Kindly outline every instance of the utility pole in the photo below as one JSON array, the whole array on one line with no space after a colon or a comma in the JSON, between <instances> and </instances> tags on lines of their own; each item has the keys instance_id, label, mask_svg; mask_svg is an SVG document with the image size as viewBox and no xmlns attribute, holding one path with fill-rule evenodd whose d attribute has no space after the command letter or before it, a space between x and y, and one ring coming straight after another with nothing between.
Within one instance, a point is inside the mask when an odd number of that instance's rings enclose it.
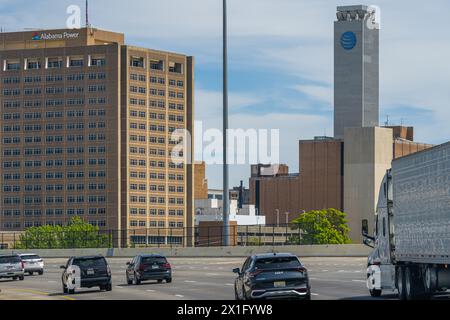
<instances>
[{"instance_id":1,"label":"utility pole","mask_svg":"<svg viewBox=\"0 0 450 320\"><path fill-rule=\"evenodd\" d=\"M229 171L227 155L228 139L227 135L228 127L228 68L227 33L227 1L223 0L223 216L224 238L224 246L229 246Z\"/></svg>"}]
</instances>

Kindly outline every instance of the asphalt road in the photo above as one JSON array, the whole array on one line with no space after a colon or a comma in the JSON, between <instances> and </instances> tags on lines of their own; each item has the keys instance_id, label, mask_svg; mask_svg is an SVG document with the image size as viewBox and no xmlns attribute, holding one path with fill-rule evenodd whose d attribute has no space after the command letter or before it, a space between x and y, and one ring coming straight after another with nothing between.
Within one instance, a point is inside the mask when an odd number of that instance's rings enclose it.
<instances>
[{"instance_id":1,"label":"asphalt road","mask_svg":"<svg viewBox=\"0 0 450 320\"><path fill-rule=\"evenodd\" d=\"M26 276L24 281L12 281L4 279L0 279L0 299L37 300L158 300L234 300L234 282L235 276L231 270L237 267L241 267L245 259L239 258L174 258L169 260L173 267L173 281L170 285L165 283L159 284L152 281L144 283L138 286L130 286L126 284L125 276L126 262L131 259L117 258L108 259L113 275L113 292L101 292L96 289L79 289L75 295L62 295L61 278L62 271L59 266L65 264L67 259L45 259L45 275ZM349 299L354 300L371 299L365 284L366 258L305 258L301 260L308 269L311 283L313 300L334 300ZM397 299L393 294L381 297L385 299Z\"/></svg>"}]
</instances>

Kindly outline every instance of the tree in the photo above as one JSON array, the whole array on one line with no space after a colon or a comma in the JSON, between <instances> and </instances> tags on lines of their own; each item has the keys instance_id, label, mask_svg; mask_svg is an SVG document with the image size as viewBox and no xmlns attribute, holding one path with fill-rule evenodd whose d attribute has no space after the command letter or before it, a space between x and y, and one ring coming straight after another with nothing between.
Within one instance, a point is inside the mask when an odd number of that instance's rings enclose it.
<instances>
[{"instance_id":1,"label":"tree","mask_svg":"<svg viewBox=\"0 0 450 320\"><path fill-rule=\"evenodd\" d=\"M101 234L98 227L85 222L80 217L74 217L67 226L45 226L28 228L23 235L21 235L18 243L16 246L17 249L50 249L73 248L105 248L110 247L111 242L108 235Z\"/></svg>"},{"instance_id":2,"label":"tree","mask_svg":"<svg viewBox=\"0 0 450 320\"><path fill-rule=\"evenodd\" d=\"M300 236L291 237L290 242L296 244L304 245L321 244L350 244L351 241L348 235L349 231L348 222L346 214L336 209L332 209L317 210L304 213L300 215L301 216L291 222L293 230L300 230Z\"/></svg>"}]
</instances>

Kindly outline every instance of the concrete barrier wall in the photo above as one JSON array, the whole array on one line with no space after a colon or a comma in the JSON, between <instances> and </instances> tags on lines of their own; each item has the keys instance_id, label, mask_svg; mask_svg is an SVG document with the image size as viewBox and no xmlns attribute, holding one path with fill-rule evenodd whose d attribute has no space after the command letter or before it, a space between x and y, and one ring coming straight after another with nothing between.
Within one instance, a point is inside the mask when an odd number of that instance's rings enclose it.
<instances>
[{"instance_id":1,"label":"concrete barrier wall","mask_svg":"<svg viewBox=\"0 0 450 320\"><path fill-rule=\"evenodd\" d=\"M312 246L285 246L281 247L277 246L247 247L214 247L180 248L159 248L119 249L69 249L35 250L17 250L16 253L35 253L45 258L66 258L72 256L97 255L100 254L106 257L132 257L138 254L149 254L154 253L161 254L168 257L183 257L187 258L204 257L246 257L256 253L284 252L293 253L300 257L367 257L371 249L363 245L314 245ZM0 255L5 254L10 254L12 250L0 250Z\"/></svg>"}]
</instances>

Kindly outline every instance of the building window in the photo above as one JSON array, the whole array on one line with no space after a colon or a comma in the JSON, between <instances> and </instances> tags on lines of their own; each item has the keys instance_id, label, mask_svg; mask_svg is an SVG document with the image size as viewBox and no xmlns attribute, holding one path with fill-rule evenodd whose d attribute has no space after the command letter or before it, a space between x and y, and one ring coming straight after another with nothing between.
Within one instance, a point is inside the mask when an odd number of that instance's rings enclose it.
<instances>
[{"instance_id":1,"label":"building window","mask_svg":"<svg viewBox=\"0 0 450 320\"><path fill-rule=\"evenodd\" d=\"M174 73L182 74L183 72L183 65L180 63L173 62L169 62L169 72Z\"/></svg>"},{"instance_id":2,"label":"building window","mask_svg":"<svg viewBox=\"0 0 450 320\"><path fill-rule=\"evenodd\" d=\"M154 70L164 71L164 61L162 60L151 60L150 63L150 67L153 71Z\"/></svg>"},{"instance_id":3,"label":"building window","mask_svg":"<svg viewBox=\"0 0 450 320\"><path fill-rule=\"evenodd\" d=\"M130 62L130 66L132 67L141 68L145 68L145 62L143 57L131 57Z\"/></svg>"}]
</instances>

